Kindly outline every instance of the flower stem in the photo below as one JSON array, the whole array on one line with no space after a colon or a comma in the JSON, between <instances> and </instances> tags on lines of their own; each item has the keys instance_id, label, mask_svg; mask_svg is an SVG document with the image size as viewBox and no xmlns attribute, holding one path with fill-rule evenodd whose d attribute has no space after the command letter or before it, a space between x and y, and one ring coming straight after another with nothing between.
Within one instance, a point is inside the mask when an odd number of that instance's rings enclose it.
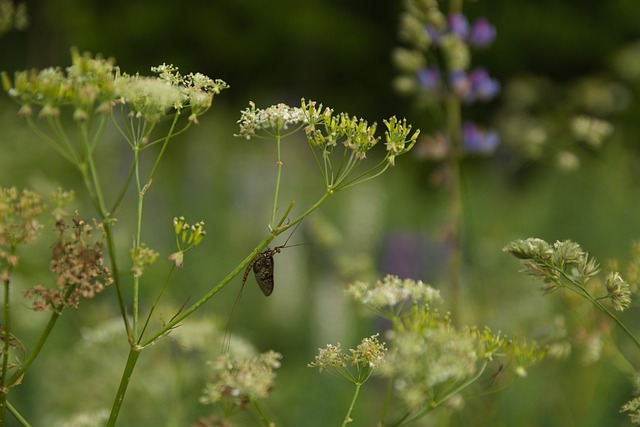
<instances>
[{"instance_id":1,"label":"flower stem","mask_svg":"<svg viewBox=\"0 0 640 427\"><path fill-rule=\"evenodd\" d=\"M19 412L11 403L7 401L6 404L7 404L7 408L9 411L23 427L30 427L30 425L26 419Z\"/></svg>"},{"instance_id":2,"label":"flower stem","mask_svg":"<svg viewBox=\"0 0 640 427\"><path fill-rule=\"evenodd\" d=\"M277 206L278 204L279 190L281 178L282 165L281 156L281 136L276 134L277 150L277 175L274 196L274 200L270 224L272 228L275 226L275 219Z\"/></svg>"},{"instance_id":3,"label":"flower stem","mask_svg":"<svg viewBox=\"0 0 640 427\"><path fill-rule=\"evenodd\" d=\"M126 365L123 374L117 394L113 404L109 419L107 423L107 427L114 427L120 410L124 399L124 397L134 369L142 348L137 346L131 346Z\"/></svg>"},{"instance_id":4,"label":"flower stem","mask_svg":"<svg viewBox=\"0 0 640 427\"><path fill-rule=\"evenodd\" d=\"M10 345L11 341L11 326L10 307L9 296L10 298L9 286L10 282L8 278L3 280L4 302L3 306L4 342L2 360L2 370L0 378L0 385L1 389L0 394L0 425L5 425L5 420L8 390L6 384ZM15 251L15 248L13 244L11 249L12 255ZM7 268L10 275L11 263Z\"/></svg>"},{"instance_id":5,"label":"flower stem","mask_svg":"<svg viewBox=\"0 0 640 427\"><path fill-rule=\"evenodd\" d=\"M450 160L451 184L451 216L452 220L451 233L453 244L449 273L451 298L451 312L456 313L460 313L460 303L459 299L460 287L460 281L462 262L462 220L463 210L462 197L461 162L462 155L461 140L461 113L460 101L456 96L450 95L447 101L447 115L449 139L451 143L452 149ZM454 318L454 324L458 323Z\"/></svg>"},{"instance_id":6,"label":"flower stem","mask_svg":"<svg viewBox=\"0 0 640 427\"><path fill-rule=\"evenodd\" d=\"M351 415L352 412L359 394L360 388L362 384L363 383L356 383L356 388L349 408L341 427L344 427L351 422L352 422Z\"/></svg>"}]
</instances>

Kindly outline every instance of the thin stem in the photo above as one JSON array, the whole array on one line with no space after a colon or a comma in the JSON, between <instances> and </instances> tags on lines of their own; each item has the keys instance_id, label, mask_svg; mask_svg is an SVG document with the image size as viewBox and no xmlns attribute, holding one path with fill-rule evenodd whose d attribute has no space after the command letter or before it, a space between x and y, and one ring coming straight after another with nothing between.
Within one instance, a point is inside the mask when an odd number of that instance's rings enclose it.
<instances>
[{"instance_id":1,"label":"thin stem","mask_svg":"<svg viewBox=\"0 0 640 427\"><path fill-rule=\"evenodd\" d=\"M462 262L462 217L463 213L461 171L462 146L461 137L461 110L460 101L455 95L450 95L447 100L447 120L449 139L451 141L452 149L450 159L451 183L451 208L452 227L451 232L453 244L449 275L450 279L451 303L451 312L456 313L460 313L460 303L459 299L460 287L460 281ZM458 323L455 317L454 324Z\"/></svg>"},{"instance_id":2,"label":"thin stem","mask_svg":"<svg viewBox=\"0 0 640 427\"><path fill-rule=\"evenodd\" d=\"M3 310L4 336L4 342L2 360L2 370L0 378L0 386L2 391L0 393L0 425L4 425L5 421L6 410L8 389L6 385L9 355L11 339L11 319L10 304L9 300L10 296L10 280L6 278L3 282L4 299ZM12 264L9 263L7 267L8 272L7 277L11 274ZM15 254L15 246L11 245L11 254Z\"/></svg>"},{"instance_id":3,"label":"thin stem","mask_svg":"<svg viewBox=\"0 0 640 427\"><path fill-rule=\"evenodd\" d=\"M140 150L137 142L134 151L135 178L136 182L138 199L137 201L136 224L136 232L135 239L133 243L133 253L136 254L140 246L142 223L142 219L144 199L144 194L146 187L144 189L141 187L140 172L140 158L139 156ZM139 287L140 275L134 275L133 280L133 305L132 309L133 313L133 328L132 333L134 338L138 336L139 295Z\"/></svg>"},{"instance_id":4,"label":"thin stem","mask_svg":"<svg viewBox=\"0 0 640 427\"><path fill-rule=\"evenodd\" d=\"M384 426L387 416L388 411L390 406L393 392L393 387L395 375L395 371L393 371L388 381L387 390L386 389L384 404L380 422L380 426Z\"/></svg>"},{"instance_id":5,"label":"thin stem","mask_svg":"<svg viewBox=\"0 0 640 427\"><path fill-rule=\"evenodd\" d=\"M140 354L141 348L137 346L131 346L126 365L123 374L116 397L113 404L109 419L107 423L107 427L114 427L120 410L124 399L124 397L134 369Z\"/></svg>"},{"instance_id":6,"label":"thin stem","mask_svg":"<svg viewBox=\"0 0 640 427\"><path fill-rule=\"evenodd\" d=\"M172 275L175 271L176 267L174 262L170 271L166 279L153 302L147 317L144 325L140 333L137 343L139 344L143 336L150 321L152 315L161 297L169 282Z\"/></svg>"},{"instance_id":7,"label":"thin stem","mask_svg":"<svg viewBox=\"0 0 640 427\"><path fill-rule=\"evenodd\" d=\"M286 226L274 228L272 232L235 268L210 291L199 300L179 315L174 318L144 341L140 343L140 347L145 347L155 341L156 339L165 334L190 315L222 289L237 275L245 269L258 254L262 252L275 237L301 221L309 214L316 209L334 193L329 190L311 207L299 217ZM279 223L282 224L285 218L284 216ZM287 212L292 208L291 204Z\"/></svg>"},{"instance_id":8,"label":"thin stem","mask_svg":"<svg viewBox=\"0 0 640 427\"><path fill-rule=\"evenodd\" d=\"M23 427L30 427L30 425L28 422L19 412L11 403L7 401L6 404L9 411Z\"/></svg>"},{"instance_id":9,"label":"thin stem","mask_svg":"<svg viewBox=\"0 0 640 427\"><path fill-rule=\"evenodd\" d=\"M60 315L57 309L51 313L49 320L43 330L38 341L23 363L19 370L8 380L8 385L12 385L19 381L26 371L34 361L43 347Z\"/></svg>"},{"instance_id":10,"label":"thin stem","mask_svg":"<svg viewBox=\"0 0 640 427\"><path fill-rule=\"evenodd\" d=\"M277 149L277 176L274 194L274 200L270 224L272 228L275 226L275 221L276 211L278 203L279 190L281 177L282 166L281 153L281 139L280 135L276 135Z\"/></svg>"},{"instance_id":11,"label":"thin stem","mask_svg":"<svg viewBox=\"0 0 640 427\"><path fill-rule=\"evenodd\" d=\"M581 295L590 301L599 309L607 315L622 328L622 329L632 340L640 350L640 341L626 326L620 319L605 306L588 292L588 291L584 286L567 275L563 270L549 264L547 265L560 273L565 279L578 288L577 289L567 286L568 289Z\"/></svg>"},{"instance_id":12,"label":"thin stem","mask_svg":"<svg viewBox=\"0 0 640 427\"><path fill-rule=\"evenodd\" d=\"M237 275L246 268L246 267L258 254L264 250L271 241L275 238L275 234L269 234L267 238L260 243L248 256L208 293L195 303L179 315L175 317L165 325L140 344L140 347L145 347L155 341L156 339L165 334L190 315L211 298L232 280Z\"/></svg>"},{"instance_id":13,"label":"thin stem","mask_svg":"<svg viewBox=\"0 0 640 427\"><path fill-rule=\"evenodd\" d=\"M131 327L126 311L120 278L119 269L116 261L115 246L112 228L111 219L109 216L103 222L109 256L111 263L112 276L115 284L119 308L123 319L128 338L129 337L131 341L133 338Z\"/></svg>"},{"instance_id":14,"label":"thin stem","mask_svg":"<svg viewBox=\"0 0 640 427\"><path fill-rule=\"evenodd\" d=\"M259 405L257 401L253 401L253 405L260 419L264 426L269 427L273 426L274 425L266 416Z\"/></svg>"},{"instance_id":15,"label":"thin stem","mask_svg":"<svg viewBox=\"0 0 640 427\"><path fill-rule=\"evenodd\" d=\"M346 426L353 421L351 418L351 414L354 408L356 400L357 400L362 383L356 383L356 388L347 413L343 422L341 426L344 427Z\"/></svg>"},{"instance_id":16,"label":"thin stem","mask_svg":"<svg viewBox=\"0 0 640 427\"><path fill-rule=\"evenodd\" d=\"M393 426L398 427L404 425L410 425L430 412L445 402L465 388L479 379L484 372L488 362L485 360L482 365L477 374L455 387L438 400L431 401L427 407L412 416L406 416Z\"/></svg>"}]
</instances>

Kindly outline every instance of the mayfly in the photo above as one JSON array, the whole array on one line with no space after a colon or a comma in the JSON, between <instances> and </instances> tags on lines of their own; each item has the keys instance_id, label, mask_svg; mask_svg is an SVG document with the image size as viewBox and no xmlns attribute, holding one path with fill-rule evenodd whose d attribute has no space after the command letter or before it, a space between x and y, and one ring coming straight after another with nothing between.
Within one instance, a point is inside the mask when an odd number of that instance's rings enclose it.
<instances>
[{"instance_id":1,"label":"mayfly","mask_svg":"<svg viewBox=\"0 0 640 427\"><path fill-rule=\"evenodd\" d=\"M298 227L300 223L298 223L283 245L277 246L273 248L268 247L263 251L256 255L246 268L243 275L241 286L225 330L225 335L222 348L222 354L227 353L229 351L231 327L233 319L241 298L245 283L251 270L253 270L256 281L262 292L266 296L270 296L274 288L274 255L280 253L282 249L286 247L289 240Z\"/></svg>"}]
</instances>

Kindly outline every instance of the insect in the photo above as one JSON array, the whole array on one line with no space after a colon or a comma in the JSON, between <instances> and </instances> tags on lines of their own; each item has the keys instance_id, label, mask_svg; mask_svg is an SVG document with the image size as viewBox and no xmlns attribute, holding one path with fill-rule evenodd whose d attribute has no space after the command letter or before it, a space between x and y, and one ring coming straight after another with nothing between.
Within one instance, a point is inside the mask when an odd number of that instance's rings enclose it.
<instances>
[{"instance_id":1,"label":"insect","mask_svg":"<svg viewBox=\"0 0 640 427\"><path fill-rule=\"evenodd\" d=\"M283 245L272 248L267 247L264 251L258 254L250 263L245 270L243 277L241 288L243 287L251 270L253 269L255 278L261 290L265 296L270 296L274 288L274 277L273 273L274 265L274 255L281 252L282 249L285 248L289 240L298 227L299 223L298 223Z\"/></svg>"},{"instance_id":2,"label":"insect","mask_svg":"<svg viewBox=\"0 0 640 427\"><path fill-rule=\"evenodd\" d=\"M243 290L250 271L253 269L255 278L262 292L266 296L270 296L274 288L274 255L281 252L282 249L286 247L289 240L299 225L298 223L283 245L272 248L267 247L264 251L256 255L246 268L243 275L241 287L237 297L225 330L225 336L223 341L222 352L224 353L228 352L230 343L231 326L238 306L240 301Z\"/></svg>"}]
</instances>

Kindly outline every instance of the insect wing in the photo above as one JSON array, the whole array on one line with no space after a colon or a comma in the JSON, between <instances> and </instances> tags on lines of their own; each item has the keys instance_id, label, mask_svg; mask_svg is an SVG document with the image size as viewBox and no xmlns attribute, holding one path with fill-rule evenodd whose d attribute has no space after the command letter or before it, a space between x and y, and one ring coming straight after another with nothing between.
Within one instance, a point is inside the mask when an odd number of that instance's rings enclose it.
<instances>
[{"instance_id":1,"label":"insect wing","mask_svg":"<svg viewBox=\"0 0 640 427\"><path fill-rule=\"evenodd\" d=\"M273 256L270 250L262 253L260 258L255 261L253 268L256 281L265 296L269 296L273 292L274 286L274 277L273 273L274 263Z\"/></svg>"}]
</instances>

